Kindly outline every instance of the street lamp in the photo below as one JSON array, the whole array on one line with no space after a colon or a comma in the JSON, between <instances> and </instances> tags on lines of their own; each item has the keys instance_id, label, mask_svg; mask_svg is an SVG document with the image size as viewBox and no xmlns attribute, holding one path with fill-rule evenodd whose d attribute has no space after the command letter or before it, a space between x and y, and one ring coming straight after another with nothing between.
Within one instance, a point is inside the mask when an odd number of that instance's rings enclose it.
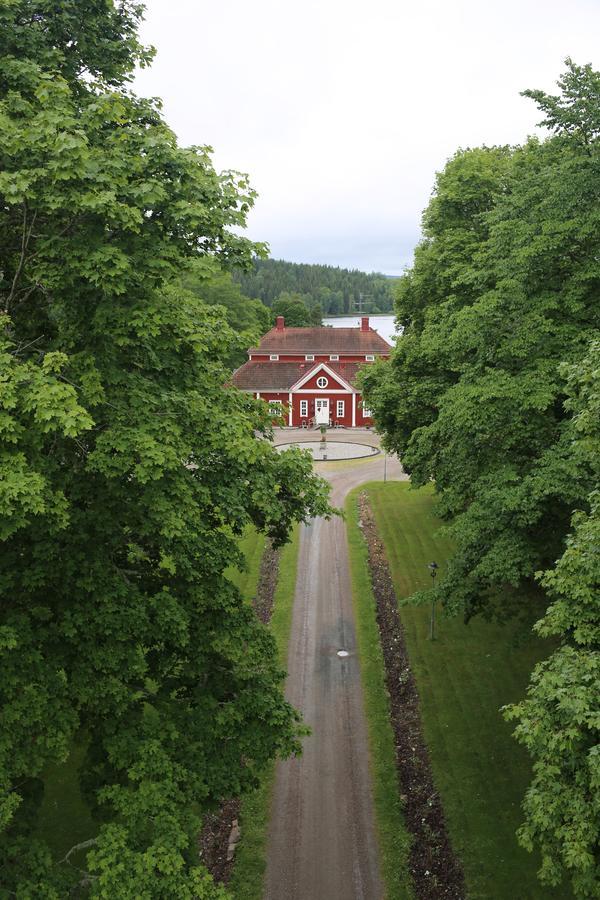
<instances>
[{"instance_id":1,"label":"street lamp","mask_svg":"<svg viewBox=\"0 0 600 900\"><path fill-rule=\"evenodd\" d=\"M431 606L430 629L430 640L435 640L435 596L433 596ZM433 560L428 566L432 579L432 586L435 587L435 578L437 574L438 564Z\"/></svg>"}]
</instances>

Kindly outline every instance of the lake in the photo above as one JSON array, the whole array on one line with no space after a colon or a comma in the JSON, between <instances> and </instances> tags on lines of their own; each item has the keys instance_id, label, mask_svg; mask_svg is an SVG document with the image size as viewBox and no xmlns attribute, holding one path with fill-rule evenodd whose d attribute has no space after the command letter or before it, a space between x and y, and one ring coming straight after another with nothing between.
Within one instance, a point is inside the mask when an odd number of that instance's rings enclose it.
<instances>
[{"instance_id":1,"label":"lake","mask_svg":"<svg viewBox=\"0 0 600 900\"><path fill-rule=\"evenodd\" d=\"M393 315L385 314L379 315L370 315L369 320L370 326L375 330L386 340L391 343L393 338L396 334ZM335 327L359 327L360 323L361 315L351 315L353 316L328 317L323 319L323 324Z\"/></svg>"}]
</instances>

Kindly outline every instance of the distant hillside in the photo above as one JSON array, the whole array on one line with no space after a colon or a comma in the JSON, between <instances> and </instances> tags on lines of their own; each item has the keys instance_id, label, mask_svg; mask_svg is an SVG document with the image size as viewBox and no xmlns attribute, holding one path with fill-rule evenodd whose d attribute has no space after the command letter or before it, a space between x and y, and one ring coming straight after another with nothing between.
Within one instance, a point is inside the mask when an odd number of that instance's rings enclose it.
<instances>
[{"instance_id":1,"label":"distant hillside","mask_svg":"<svg viewBox=\"0 0 600 900\"><path fill-rule=\"evenodd\" d=\"M309 308L320 307L323 315L331 315L363 311L369 313L392 311L393 305L393 279L380 273L368 274L358 270L350 270L326 265L293 263L281 260L256 260L253 271L246 273L236 273L234 277L245 295L259 299L270 308L281 295L295 295Z\"/></svg>"}]
</instances>

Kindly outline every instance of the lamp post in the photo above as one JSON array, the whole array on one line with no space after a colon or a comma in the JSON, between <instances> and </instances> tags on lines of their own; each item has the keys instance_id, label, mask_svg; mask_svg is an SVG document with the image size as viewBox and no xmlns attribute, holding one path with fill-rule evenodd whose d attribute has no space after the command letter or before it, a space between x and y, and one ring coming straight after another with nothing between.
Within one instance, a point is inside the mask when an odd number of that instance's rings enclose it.
<instances>
[{"instance_id":1,"label":"lamp post","mask_svg":"<svg viewBox=\"0 0 600 900\"><path fill-rule=\"evenodd\" d=\"M432 598L430 624L430 640L435 640L435 596ZM437 574L438 564L433 560L428 566L432 579L432 586L435 587L435 578Z\"/></svg>"}]
</instances>

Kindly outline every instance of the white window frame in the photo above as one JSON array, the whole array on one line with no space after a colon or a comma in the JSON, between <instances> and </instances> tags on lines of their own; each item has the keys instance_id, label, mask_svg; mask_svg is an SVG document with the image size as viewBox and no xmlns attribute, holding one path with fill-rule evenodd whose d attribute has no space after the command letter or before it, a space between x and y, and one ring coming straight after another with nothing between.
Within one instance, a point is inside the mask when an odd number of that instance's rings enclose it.
<instances>
[{"instance_id":1,"label":"white window frame","mask_svg":"<svg viewBox=\"0 0 600 900\"><path fill-rule=\"evenodd\" d=\"M363 404L362 407L362 413L363 417L367 417L372 418L372 411Z\"/></svg>"},{"instance_id":2,"label":"white window frame","mask_svg":"<svg viewBox=\"0 0 600 900\"><path fill-rule=\"evenodd\" d=\"M319 378L317 378L316 384L319 389L324 389L328 386L329 382L328 378L324 376L319 376Z\"/></svg>"},{"instance_id":3,"label":"white window frame","mask_svg":"<svg viewBox=\"0 0 600 900\"><path fill-rule=\"evenodd\" d=\"M272 399L268 400L269 412L272 415L277 416L281 416L283 413L283 401L279 399Z\"/></svg>"},{"instance_id":4,"label":"white window frame","mask_svg":"<svg viewBox=\"0 0 600 900\"><path fill-rule=\"evenodd\" d=\"M270 354L269 359L271 361L278 361L279 359L279 355L277 354Z\"/></svg>"},{"instance_id":5,"label":"white window frame","mask_svg":"<svg viewBox=\"0 0 600 900\"><path fill-rule=\"evenodd\" d=\"M345 400L337 400L336 408L336 412L337 418L343 418L345 414Z\"/></svg>"},{"instance_id":6,"label":"white window frame","mask_svg":"<svg viewBox=\"0 0 600 900\"><path fill-rule=\"evenodd\" d=\"M331 362L332 361L338 361L339 359L339 354L330 354L329 358Z\"/></svg>"},{"instance_id":7,"label":"white window frame","mask_svg":"<svg viewBox=\"0 0 600 900\"><path fill-rule=\"evenodd\" d=\"M365 360L368 361L373 361L375 360L375 356L371 354L367 354L365 357Z\"/></svg>"},{"instance_id":8,"label":"white window frame","mask_svg":"<svg viewBox=\"0 0 600 900\"><path fill-rule=\"evenodd\" d=\"M306 354L305 357L305 361L314 361L315 359L315 358L314 354Z\"/></svg>"},{"instance_id":9,"label":"white window frame","mask_svg":"<svg viewBox=\"0 0 600 900\"><path fill-rule=\"evenodd\" d=\"M300 401L300 417L303 418L307 418L308 416L308 400L304 399Z\"/></svg>"}]
</instances>

